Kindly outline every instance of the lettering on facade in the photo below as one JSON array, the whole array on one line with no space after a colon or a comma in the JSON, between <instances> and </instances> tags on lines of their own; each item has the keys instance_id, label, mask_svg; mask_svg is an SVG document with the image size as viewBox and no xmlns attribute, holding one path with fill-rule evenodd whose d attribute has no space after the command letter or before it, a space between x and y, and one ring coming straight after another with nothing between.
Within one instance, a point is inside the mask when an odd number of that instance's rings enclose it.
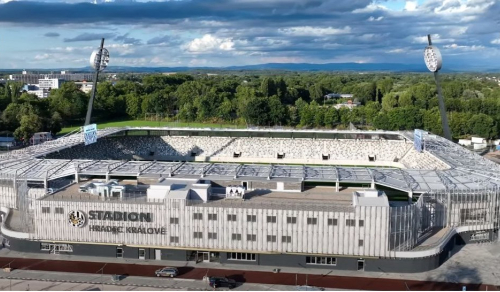
<instances>
[{"instance_id":1,"label":"lettering on facade","mask_svg":"<svg viewBox=\"0 0 500 292\"><path fill-rule=\"evenodd\" d=\"M89 231L98 232L121 233L144 234L154 234L165 235L167 231L165 227L152 228L140 227L128 227L116 226L94 225L90 225L89 227Z\"/></svg>"},{"instance_id":2,"label":"lettering on facade","mask_svg":"<svg viewBox=\"0 0 500 292\"><path fill-rule=\"evenodd\" d=\"M113 211L89 211L89 220L96 220L119 221L143 222L153 222L153 217L152 213L125 212Z\"/></svg>"}]
</instances>

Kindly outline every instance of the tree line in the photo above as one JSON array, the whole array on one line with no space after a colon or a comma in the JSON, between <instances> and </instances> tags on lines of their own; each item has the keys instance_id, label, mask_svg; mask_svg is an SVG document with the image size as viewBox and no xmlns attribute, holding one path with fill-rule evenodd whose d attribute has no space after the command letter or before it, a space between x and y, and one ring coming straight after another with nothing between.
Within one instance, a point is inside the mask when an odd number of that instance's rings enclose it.
<instances>
[{"instance_id":1,"label":"tree line","mask_svg":"<svg viewBox=\"0 0 500 292\"><path fill-rule=\"evenodd\" d=\"M281 126L307 128L345 128L351 123L367 129L402 130L412 130L418 128L442 135L441 121L435 84L431 74L409 74L284 73L277 75L262 75L251 73L236 75L227 74L214 76L182 74L167 75L157 74L142 75L126 74L120 76L118 82L99 82L97 90L97 97L94 104L93 118L98 122L129 119L142 119L149 115L155 115L186 122L219 122L258 126ZM47 99L40 99L33 95L21 92L22 84L10 82L0 87L0 128L14 133L15 138L27 140L33 133L41 131L59 132L63 126L83 124L90 94L85 94L72 82L64 82L59 89L53 89ZM500 87L496 81L479 76L461 74L443 75L442 86L451 130L455 139L475 135L487 138L498 137L500 129ZM329 93L353 93L353 100L362 104L352 109L345 108L335 109L333 105L347 101L343 99L329 100L324 97Z\"/></svg>"}]
</instances>

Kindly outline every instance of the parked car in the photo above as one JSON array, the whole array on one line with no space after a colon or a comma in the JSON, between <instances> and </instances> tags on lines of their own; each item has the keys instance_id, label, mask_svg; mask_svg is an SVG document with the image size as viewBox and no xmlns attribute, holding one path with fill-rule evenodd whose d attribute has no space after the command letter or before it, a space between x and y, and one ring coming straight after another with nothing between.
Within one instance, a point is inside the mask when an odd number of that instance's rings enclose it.
<instances>
[{"instance_id":1,"label":"parked car","mask_svg":"<svg viewBox=\"0 0 500 292\"><path fill-rule=\"evenodd\" d=\"M236 281L234 280L223 277L210 277L209 279L209 283L210 287L214 288L223 287L227 287L231 289L236 287Z\"/></svg>"},{"instance_id":2,"label":"parked car","mask_svg":"<svg viewBox=\"0 0 500 292\"><path fill-rule=\"evenodd\" d=\"M165 267L154 272L157 277L170 277L172 278L177 276L178 275L178 271L177 268L169 267Z\"/></svg>"}]
</instances>

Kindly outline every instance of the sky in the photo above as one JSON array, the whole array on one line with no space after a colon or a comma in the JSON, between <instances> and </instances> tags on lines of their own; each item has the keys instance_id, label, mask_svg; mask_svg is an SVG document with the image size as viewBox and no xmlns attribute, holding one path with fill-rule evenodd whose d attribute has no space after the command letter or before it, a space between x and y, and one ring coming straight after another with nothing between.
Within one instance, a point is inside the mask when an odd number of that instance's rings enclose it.
<instances>
[{"instance_id":1,"label":"sky","mask_svg":"<svg viewBox=\"0 0 500 292\"><path fill-rule=\"evenodd\" d=\"M120 0L44 0L18 1L0 0L0 68L7 69L58 68L80 68L89 66L90 53L100 45L100 39L105 37L105 47L110 51L110 66L189 67L209 66L218 67L273 63L384 63L423 64L423 51L427 43L427 34L431 34L434 44L439 47L443 56L443 66L459 64L476 68L500 68L500 0L241 0L168 0L164 1Z\"/></svg>"}]
</instances>

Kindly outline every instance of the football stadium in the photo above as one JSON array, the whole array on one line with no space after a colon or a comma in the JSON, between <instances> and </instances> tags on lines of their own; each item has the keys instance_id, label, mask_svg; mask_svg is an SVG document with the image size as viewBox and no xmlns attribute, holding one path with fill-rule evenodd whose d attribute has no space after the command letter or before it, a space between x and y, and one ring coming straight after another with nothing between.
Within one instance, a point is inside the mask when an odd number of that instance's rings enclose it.
<instances>
[{"instance_id":1,"label":"football stadium","mask_svg":"<svg viewBox=\"0 0 500 292\"><path fill-rule=\"evenodd\" d=\"M208 262L216 265L225 263L367 271L400 272L419 272L438 268L460 245L498 240L500 166L440 136L418 130L414 132L317 130L192 128L124 128L98 129L95 143L88 144L83 132L72 133L58 139L0 155L0 206L3 235L10 249L26 252L137 259Z\"/></svg>"}]
</instances>

